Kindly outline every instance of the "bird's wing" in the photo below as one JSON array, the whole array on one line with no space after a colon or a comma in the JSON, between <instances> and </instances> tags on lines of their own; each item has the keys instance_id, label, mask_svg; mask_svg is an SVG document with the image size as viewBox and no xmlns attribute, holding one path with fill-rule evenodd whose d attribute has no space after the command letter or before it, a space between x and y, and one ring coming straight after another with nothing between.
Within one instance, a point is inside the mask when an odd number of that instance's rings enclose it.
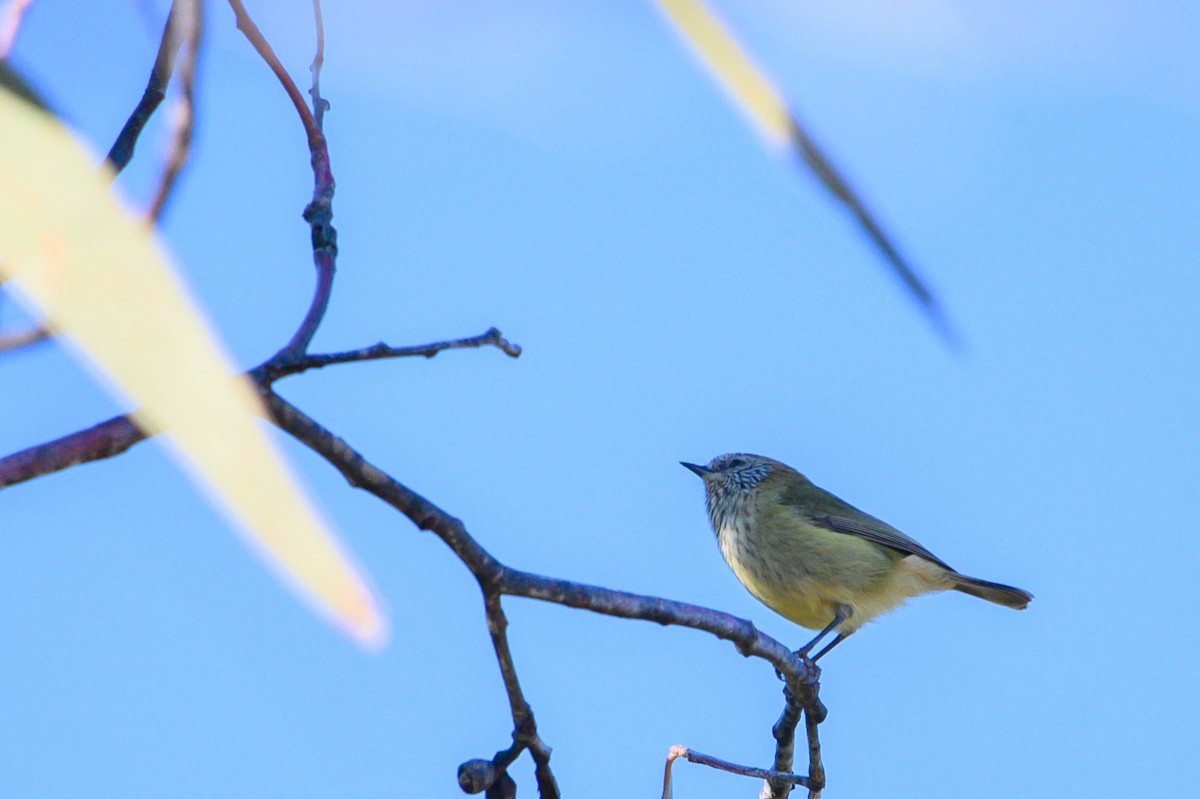
<instances>
[{"instance_id":1,"label":"bird's wing","mask_svg":"<svg viewBox=\"0 0 1200 799\"><path fill-rule=\"evenodd\" d=\"M785 498L785 502L796 505L814 524L832 531L860 537L877 544L908 554L914 554L931 561L953 572L955 570L918 542L886 523L856 508L830 493L810 483L800 496Z\"/></svg>"}]
</instances>

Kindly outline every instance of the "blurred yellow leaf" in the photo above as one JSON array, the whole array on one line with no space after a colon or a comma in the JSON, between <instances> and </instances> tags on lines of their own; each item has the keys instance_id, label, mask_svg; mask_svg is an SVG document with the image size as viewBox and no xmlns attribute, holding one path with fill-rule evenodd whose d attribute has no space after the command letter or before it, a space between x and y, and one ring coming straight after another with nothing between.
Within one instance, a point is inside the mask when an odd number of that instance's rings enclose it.
<instances>
[{"instance_id":1,"label":"blurred yellow leaf","mask_svg":"<svg viewBox=\"0 0 1200 799\"><path fill-rule=\"evenodd\" d=\"M814 175L855 218L861 229L871 240L941 335L954 347L960 343L956 333L935 297L851 185L791 113L781 94L754 63L717 16L700 0L654 0L673 27L770 144L793 150Z\"/></svg>"},{"instance_id":2,"label":"blurred yellow leaf","mask_svg":"<svg viewBox=\"0 0 1200 799\"><path fill-rule=\"evenodd\" d=\"M783 146L791 142L793 122L790 113L779 93L712 12L699 0L655 0L681 35L762 134L775 145Z\"/></svg>"},{"instance_id":3,"label":"blurred yellow leaf","mask_svg":"<svg viewBox=\"0 0 1200 799\"><path fill-rule=\"evenodd\" d=\"M266 414L252 383L237 375L146 224L120 206L110 193L111 172L97 169L89 155L54 118L0 86L0 267L59 335L69 339L96 368L141 408L133 414L137 425L148 432L165 431L181 463L275 568L337 624L365 644L380 645L386 631L372 594L285 466L258 417Z\"/></svg>"}]
</instances>

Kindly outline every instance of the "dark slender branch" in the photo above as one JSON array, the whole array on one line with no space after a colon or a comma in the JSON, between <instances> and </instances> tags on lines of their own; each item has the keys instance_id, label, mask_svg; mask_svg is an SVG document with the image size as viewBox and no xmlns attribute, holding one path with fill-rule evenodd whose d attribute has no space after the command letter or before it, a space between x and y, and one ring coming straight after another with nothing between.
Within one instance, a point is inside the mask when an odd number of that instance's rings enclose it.
<instances>
[{"instance_id":1,"label":"dark slender branch","mask_svg":"<svg viewBox=\"0 0 1200 799\"><path fill-rule=\"evenodd\" d=\"M818 729L818 725L824 718L823 706L815 714L812 706L805 706L805 721L809 752L809 799L818 799L826 784L826 776L822 761Z\"/></svg>"},{"instance_id":2,"label":"dark slender branch","mask_svg":"<svg viewBox=\"0 0 1200 799\"><path fill-rule=\"evenodd\" d=\"M273 422L313 450L339 470L351 485L369 492L403 513L419 528L436 533L474 575L487 596L504 594L532 598L613 616L693 628L732 642L741 654L766 660L784 675L792 691L810 715L822 712L815 691L802 689L816 678L814 667L794 656L787 646L756 629L752 623L723 612L658 597L634 594L510 569L499 562L467 532L462 522L367 461L359 452L272 391L267 381L258 383ZM0 487L84 462L119 454L146 436L126 418L118 417L95 427L0 460ZM538 766L539 786L546 785L544 796L550 797L549 749L539 755L537 738L527 742ZM816 734L815 721L809 733Z\"/></svg>"},{"instance_id":3,"label":"dark slender branch","mask_svg":"<svg viewBox=\"0 0 1200 799\"><path fill-rule=\"evenodd\" d=\"M671 773L674 760L682 758L691 762L744 776L764 779L773 784L795 785L807 786L809 781L807 777L783 771L763 769L737 764L692 750L687 747L678 745L670 747L664 775L663 799L667 799L670 793Z\"/></svg>"},{"instance_id":4,"label":"dark slender branch","mask_svg":"<svg viewBox=\"0 0 1200 799\"><path fill-rule=\"evenodd\" d=\"M120 454L146 437L126 416L118 416L89 428L40 445L35 446L0 459L0 488L58 471L80 464L111 457Z\"/></svg>"},{"instance_id":5,"label":"dark slender branch","mask_svg":"<svg viewBox=\"0 0 1200 799\"><path fill-rule=\"evenodd\" d=\"M177 7L179 13L175 17L177 28L174 35L183 41L183 51L178 60L179 98L171 116L173 129L167 154L156 192L147 212L147 217L156 222L160 219L167 201L189 156L194 125L195 98L194 93L196 67L203 31L203 0L182 0Z\"/></svg>"},{"instance_id":6,"label":"dark slender branch","mask_svg":"<svg viewBox=\"0 0 1200 799\"><path fill-rule=\"evenodd\" d=\"M545 799L560 797L557 786L549 767L549 749L539 737L533 713L521 690L506 634L508 622L501 605L499 593L483 588L487 625L493 644L509 703L514 724L513 744L505 750L498 751L490 760L473 759L460 764L457 775L460 787L465 793L473 794L491 789L506 778L508 768L523 751L529 750L537 765L539 791ZM547 787L542 789L543 771L547 778Z\"/></svg>"},{"instance_id":7,"label":"dark slender branch","mask_svg":"<svg viewBox=\"0 0 1200 799\"><path fill-rule=\"evenodd\" d=\"M436 533L469 569L485 590L537 599L604 614L702 630L733 643L741 654L766 660L791 681L802 683L814 674L812 666L797 658L785 645L756 629L752 623L723 612L684 603L532 574L503 566L470 536L462 522L366 461L356 450L270 390L264 394L273 420L279 427L321 455L343 474L351 485L370 492L400 511L421 529Z\"/></svg>"},{"instance_id":8,"label":"dark slender branch","mask_svg":"<svg viewBox=\"0 0 1200 799\"><path fill-rule=\"evenodd\" d=\"M794 745L795 731L802 714L803 709L790 685L784 685L785 707L779 719L772 728L772 733L777 742L774 764L774 770L778 772L786 772L791 770L794 759ZM791 791L792 781L776 778L768 778L764 799L785 799Z\"/></svg>"},{"instance_id":9,"label":"dark slender branch","mask_svg":"<svg viewBox=\"0 0 1200 799\"><path fill-rule=\"evenodd\" d=\"M499 593L484 590L484 603L488 630L490 634L508 699L517 735L522 738L536 735L536 727L531 708L523 695L513 661L506 634L508 622L502 607Z\"/></svg>"},{"instance_id":10,"label":"dark slender branch","mask_svg":"<svg viewBox=\"0 0 1200 799\"><path fill-rule=\"evenodd\" d=\"M485 589L484 594L487 623L509 702L514 725L514 745L528 750L535 763L536 777L540 799L559 799L560 791L549 765L551 750L540 737L532 710L521 690L506 633L508 622L502 607L499 593Z\"/></svg>"},{"instance_id":11,"label":"dark slender branch","mask_svg":"<svg viewBox=\"0 0 1200 799\"><path fill-rule=\"evenodd\" d=\"M560 791L549 765L550 750L538 737L530 746L529 750L535 763L535 778L540 799L556 799L561 796Z\"/></svg>"},{"instance_id":12,"label":"dark slender branch","mask_svg":"<svg viewBox=\"0 0 1200 799\"><path fill-rule=\"evenodd\" d=\"M305 353L325 315L331 295L336 268L336 230L331 223L332 213L329 201L332 197L333 187L331 182L328 199L320 202L316 199L306 208L304 217L312 229L313 255L316 272L316 285L309 309L294 335L277 355L282 358Z\"/></svg>"},{"instance_id":13,"label":"dark slender branch","mask_svg":"<svg viewBox=\"0 0 1200 799\"><path fill-rule=\"evenodd\" d=\"M481 335L414 346L394 347L381 343L361 349L325 354L299 354L295 356L277 355L259 367L262 376L272 381L309 370L322 368L332 365L374 360L408 357L420 357L431 358L446 350L494 346L512 357L518 357L521 353L521 347L506 340L497 328L493 327Z\"/></svg>"},{"instance_id":14,"label":"dark slender branch","mask_svg":"<svg viewBox=\"0 0 1200 799\"><path fill-rule=\"evenodd\" d=\"M461 521L447 514L431 502L402 484L366 460L343 440L324 428L297 408L268 389L262 393L272 420L282 429L324 457L344 476L349 484L373 494L405 515L420 529L434 531L451 549L486 588L489 583L479 575L498 575L505 568L469 535Z\"/></svg>"},{"instance_id":15,"label":"dark slender branch","mask_svg":"<svg viewBox=\"0 0 1200 799\"><path fill-rule=\"evenodd\" d=\"M819 697L819 685L820 669L810 663L811 670L809 675L803 679L787 682L784 689L785 704L784 711L772 729L772 733L777 742L774 769L781 772L790 771L794 760L795 733L802 711L806 722L806 731L809 750L809 765L807 785L810 799L818 799L825 785L825 774L821 763L818 724L824 721L827 711ZM792 786L784 780L768 781L763 799L786 799Z\"/></svg>"},{"instance_id":16,"label":"dark slender branch","mask_svg":"<svg viewBox=\"0 0 1200 799\"><path fill-rule=\"evenodd\" d=\"M520 571L504 566L479 545L458 520L365 460L358 451L269 390L265 395L274 423L332 463L352 485L372 493L409 517L420 529L432 531L450 547L481 584L486 599L503 594L527 597L610 615L702 630L733 643L741 654L760 658L772 663L787 681L789 697L794 697L777 729L790 725L786 735L793 736L801 708L813 718L820 718L824 712L816 693L817 670L812 664L795 657L786 646L756 629L750 622L719 611L656 597L635 594ZM516 721L527 705L515 682L515 670L509 682L511 663L498 648L498 654ZM791 746L788 742L786 757L776 756L777 771L790 771ZM816 743L815 721L810 731L810 744Z\"/></svg>"},{"instance_id":17,"label":"dark slender branch","mask_svg":"<svg viewBox=\"0 0 1200 799\"><path fill-rule=\"evenodd\" d=\"M730 641L743 656L760 658L770 663L786 677L803 679L810 674L810 667L795 657L787 647L759 630L749 621L712 609L657 597L621 591L509 569L505 569L504 575L497 577L499 590L506 594L531 598L618 617L651 621L663 625L683 626L707 632L721 639Z\"/></svg>"},{"instance_id":18,"label":"dark slender branch","mask_svg":"<svg viewBox=\"0 0 1200 799\"><path fill-rule=\"evenodd\" d=\"M286 71L271 47L246 11L240 0L229 0L239 28L276 75L291 100L305 128L314 176L313 198L304 211L304 218L311 228L313 254L317 275L317 284L309 310L293 337L275 357L283 359L305 353L326 312L336 269L337 235L332 223L332 199L336 188L331 170L327 142L322 129L324 111L329 104L319 95L319 72L323 57L323 27L318 3L313 3L317 11L318 49L313 64L313 86L311 90L316 116L309 110L298 87Z\"/></svg>"},{"instance_id":19,"label":"dark slender branch","mask_svg":"<svg viewBox=\"0 0 1200 799\"><path fill-rule=\"evenodd\" d=\"M0 488L56 472L80 464L108 458L122 453L147 437L127 416L122 415L88 428L7 456L0 459ZM432 357L443 350L474 347L495 346L515 357L522 350L518 345L508 342L498 330L494 328L479 336L405 348L392 348L390 352L368 355L374 348L300 358L298 364L273 365L271 360L246 373L261 390L267 390L276 379L308 369L331 364L379 358L414 356ZM307 358L328 359L327 363L308 364Z\"/></svg>"},{"instance_id":20,"label":"dark slender branch","mask_svg":"<svg viewBox=\"0 0 1200 799\"><path fill-rule=\"evenodd\" d=\"M473 574L487 596L510 595L536 599L613 616L693 628L732 642L741 654L766 660L785 676L790 691L812 722L808 727L811 757L810 778L813 788L823 784L815 726L824 713L815 690L816 669L811 664L796 658L787 646L756 629L752 623L723 612L653 596L641 595L514 570L501 564L468 533L463 523L366 460L359 452L272 391L269 378L260 378L259 387L274 423L328 461L355 487L368 491L404 514L420 529L435 532ZM146 437L126 417L118 417L97 426L0 460L0 487L80 463L116 455ZM545 797L557 796L548 764L549 752L536 736L525 743L537 763L539 787ZM790 771L790 753L786 761L777 755L775 771ZM515 720L524 700L513 707Z\"/></svg>"},{"instance_id":21,"label":"dark slender branch","mask_svg":"<svg viewBox=\"0 0 1200 799\"><path fill-rule=\"evenodd\" d=\"M154 65L142 97L120 132L106 158L116 172L121 172L132 157L136 143L146 123L163 100L172 72L176 54L182 42L179 32L180 16L185 13L182 6L191 4L192 0L173 0L160 42Z\"/></svg>"}]
</instances>

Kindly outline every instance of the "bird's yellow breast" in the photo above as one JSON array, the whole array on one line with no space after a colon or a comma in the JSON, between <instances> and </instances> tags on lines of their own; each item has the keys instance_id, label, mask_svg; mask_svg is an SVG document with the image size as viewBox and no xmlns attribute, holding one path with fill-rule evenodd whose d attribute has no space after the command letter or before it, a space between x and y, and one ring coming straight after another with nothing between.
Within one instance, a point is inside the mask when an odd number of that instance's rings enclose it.
<instances>
[{"instance_id":1,"label":"bird's yellow breast","mask_svg":"<svg viewBox=\"0 0 1200 799\"><path fill-rule=\"evenodd\" d=\"M792 507L752 504L716 531L722 554L740 582L759 600L792 622L811 629L821 629L833 620L838 603L851 607L853 615L840 629L851 632L870 618L895 607L914 594L905 580L898 580L906 570L899 566L900 555L859 537L837 532L815 525Z\"/></svg>"}]
</instances>

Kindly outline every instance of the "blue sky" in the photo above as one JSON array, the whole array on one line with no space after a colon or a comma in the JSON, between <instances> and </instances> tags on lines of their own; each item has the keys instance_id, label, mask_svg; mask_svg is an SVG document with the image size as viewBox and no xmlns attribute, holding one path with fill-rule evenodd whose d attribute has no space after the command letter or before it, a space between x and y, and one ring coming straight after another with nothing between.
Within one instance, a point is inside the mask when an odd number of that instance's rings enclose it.
<instances>
[{"instance_id":1,"label":"blue sky","mask_svg":"<svg viewBox=\"0 0 1200 799\"><path fill-rule=\"evenodd\" d=\"M395 476L457 515L499 559L529 570L709 605L750 619L773 636L799 645L809 635L756 603L726 569L708 529L699 481L676 464L739 449L773 456L912 535L963 572L1028 587L1038 599L1020 614L954 594L920 599L859 633L825 661L827 796L990 796L1194 792L1197 693L1195 485L1198 449L1200 99L1196 9L1184 3L858 3L718 5L936 289L967 344L958 356L942 345L846 218L807 177L767 152L646 3L328 3L325 89L340 250L338 282L318 349L417 343L499 329L526 348L517 362L491 350L327 370L283 381L278 390ZM457 796L456 765L506 747L511 726L474 582L441 543L344 481L300 446L280 440L391 608L392 641L380 655L364 655L293 601L223 525L157 443L0 493L0 607L6 608L0 664L0 794L16 796ZM704 635L510 599L513 654L566 796L655 796L668 746L679 743L735 761L767 764L781 695L771 669ZM164 236L241 364L258 364L290 336L308 301L313 273L301 211L312 190L301 129L274 80L216 2L209 10L195 154L166 218ZM35 3L14 56L95 150L106 150L143 90L165 4L83 4L70 12ZM121 410L66 353L52 346L0 357L0 450L9 452L94 423ZM313 45L308 3L252 3L249 9L303 86ZM676 797L756 796L756 782L684 764L676 772ZM164 139L160 121L146 135L121 188L137 202L148 198ZM515 768L523 796L533 792L530 767Z\"/></svg>"}]
</instances>

